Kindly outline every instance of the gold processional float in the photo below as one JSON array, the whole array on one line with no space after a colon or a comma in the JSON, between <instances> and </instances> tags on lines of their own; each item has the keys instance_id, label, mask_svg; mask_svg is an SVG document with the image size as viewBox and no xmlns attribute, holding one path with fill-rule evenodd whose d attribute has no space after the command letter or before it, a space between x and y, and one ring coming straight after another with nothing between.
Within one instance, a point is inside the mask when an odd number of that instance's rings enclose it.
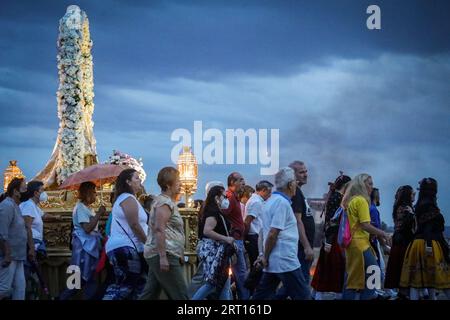
<instances>
[{"instance_id":1,"label":"gold processional float","mask_svg":"<svg viewBox=\"0 0 450 320\"><path fill-rule=\"evenodd\" d=\"M67 276L67 267L70 261L71 253L69 246L71 227L72 212L77 200L76 191L57 190L68 176L98 162L92 117L94 112L93 65L91 50L93 43L90 37L89 21L85 12L75 5L71 5L60 20L57 46L58 52L57 57L58 65L59 85L57 93L57 107L59 122L59 128L54 148L50 158L44 168L32 180L43 181L49 200L41 205L43 211L54 216L51 221L44 221L44 238L47 244L48 256L42 267L43 275L46 279L52 296L57 296L65 287ZM184 147L176 164L180 172L182 191L186 205L179 209L184 221L186 238L185 249L185 272L187 279L191 278L196 269L197 221L197 209L193 207L192 195L197 191L198 171L197 161L190 148ZM109 213L111 209L109 198L112 187L107 185L97 192L97 201L93 206L96 211L101 203L105 204ZM13 177L25 177L13 159L4 174L4 189ZM115 153L110 159L110 163L123 164L122 153ZM139 173L145 178L142 162L131 159ZM106 217L100 222L100 230L104 230ZM127 164L130 165L130 159L127 154Z\"/></svg>"}]
</instances>

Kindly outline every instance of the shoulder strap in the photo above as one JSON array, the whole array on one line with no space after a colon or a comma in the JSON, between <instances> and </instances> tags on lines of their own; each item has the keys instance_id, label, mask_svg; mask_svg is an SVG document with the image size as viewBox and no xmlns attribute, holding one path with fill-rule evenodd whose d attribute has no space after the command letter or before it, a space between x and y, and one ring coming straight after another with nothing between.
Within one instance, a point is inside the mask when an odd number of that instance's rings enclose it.
<instances>
[{"instance_id":1,"label":"shoulder strap","mask_svg":"<svg viewBox=\"0 0 450 320\"><path fill-rule=\"evenodd\" d=\"M117 219L114 219L124 232L132 243L137 252L138 252L138 251L137 247L132 239L120 223Z\"/></svg>"},{"instance_id":2,"label":"shoulder strap","mask_svg":"<svg viewBox=\"0 0 450 320\"><path fill-rule=\"evenodd\" d=\"M230 236L229 233L225 220L222 214L220 213L218 214L220 215L224 228L226 233L228 237Z\"/></svg>"}]
</instances>

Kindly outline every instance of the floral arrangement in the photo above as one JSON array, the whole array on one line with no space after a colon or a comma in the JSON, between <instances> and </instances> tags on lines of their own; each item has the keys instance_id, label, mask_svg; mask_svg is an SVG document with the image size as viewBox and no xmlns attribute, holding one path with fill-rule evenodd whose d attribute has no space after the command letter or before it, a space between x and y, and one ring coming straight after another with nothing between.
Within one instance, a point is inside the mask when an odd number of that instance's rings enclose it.
<instances>
[{"instance_id":1,"label":"floral arrangement","mask_svg":"<svg viewBox=\"0 0 450 320\"><path fill-rule=\"evenodd\" d=\"M143 168L143 163L141 158L137 159L134 158L127 154L117 150L113 150L113 155L109 157L109 160L105 163L120 165L125 165L136 170L139 174L141 181L144 182L146 178L146 174L144 169Z\"/></svg>"},{"instance_id":2,"label":"floral arrangement","mask_svg":"<svg viewBox=\"0 0 450 320\"><path fill-rule=\"evenodd\" d=\"M65 15L60 21L58 42L58 53L57 57L59 78L60 82L57 93L58 111L58 116L60 120L60 154L56 171L58 184L62 183L69 175L84 168L84 157L86 152L91 153L96 150L86 150L89 144L86 140L86 116L92 115L94 106L93 101L92 60L90 49L92 42L89 37L88 28L88 21L85 13L77 6L69 6ZM88 124L92 129L93 123Z\"/></svg>"}]
</instances>

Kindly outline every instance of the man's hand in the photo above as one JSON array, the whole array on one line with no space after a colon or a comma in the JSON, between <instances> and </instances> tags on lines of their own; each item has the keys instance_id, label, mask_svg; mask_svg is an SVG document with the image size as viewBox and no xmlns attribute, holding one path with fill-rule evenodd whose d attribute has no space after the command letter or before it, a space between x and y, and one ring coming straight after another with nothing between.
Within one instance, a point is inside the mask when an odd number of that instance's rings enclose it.
<instances>
[{"instance_id":1,"label":"man's hand","mask_svg":"<svg viewBox=\"0 0 450 320\"><path fill-rule=\"evenodd\" d=\"M262 269L268 266L268 260L262 255L260 255L257 259L254 264L255 267L259 267L258 266Z\"/></svg>"},{"instance_id":2,"label":"man's hand","mask_svg":"<svg viewBox=\"0 0 450 320\"><path fill-rule=\"evenodd\" d=\"M28 259L31 263L32 262L36 260L36 253L34 249L35 248L33 248L29 250L28 255Z\"/></svg>"}]
</instances>

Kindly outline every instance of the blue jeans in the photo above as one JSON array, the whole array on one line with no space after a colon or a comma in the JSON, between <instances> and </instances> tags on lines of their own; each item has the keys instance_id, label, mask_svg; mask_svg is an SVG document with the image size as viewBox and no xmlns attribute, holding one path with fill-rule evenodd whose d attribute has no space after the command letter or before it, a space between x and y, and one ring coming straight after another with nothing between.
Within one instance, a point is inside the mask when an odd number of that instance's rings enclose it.
<instances>
[{"instance_id":1,"label":"blue jeans","mask_svg":"<svg viewBox=\"0 0 450 320\"><path fill-rule=\"evenodd\" d=\"M214 286L209 283L205 283L196 291L191 300L203 300L205 299L217 289ZM219 297L219 300L232 300L232 298L230 288L230 279L228 279L225 284L223 288Z\"/></svg>"},{"instance_id":2,"label":"blue jeans","mask_svg":"<svg viewBox=\"0 0 450 320\"><path fill-rule=\"evenodd\" d=\"M303 245L299 242L298 245L298 258L301 265L301 271L303 276L303 280L307 288L308 287L309 289L310 281L310 270L312 263L311 259L310 261L306 260L306 257L304 251ZM288 294L285 285L278 290L278 291L275 298L278 300L284 300L289 296Z\"/></svg>"},{"instance_id":3,"label":"blue jeans","mask_svg":"<svg viewBox=\"0 0 450 320\"><path fill-rule=\"evenodd\" d=\"M350 289L346 289L347 283L348 274L345 273L344 281L343 300L370 300L376 298L377 294L375 289L370 289L366 288L362 290ZM378 266L377 259L373 254L370 248L363 252L364 260L364 269L367 271L368 266L374 265ZM365 276L366 284L367 286L367 280L370 275L365 271Z\"/></svg>"},{"instance_id":4,"label":"blue jeans","mask_svg":"<svg viewBox=\"0 0 450 320\"><path fill-rule=\"evenodd\" d=\"M247 277L247 268L245 256L244 251L244 240L237 240L235 241L238 250L237 255L237 262L232 267L232 271L235 278L238 296L239 300L249 300L249 293L248 289L243 286Z\"/></svg>"},{"instance_id":5,"label":"blue jeans","mask_svg":"<svg viewBox=\"0 0 450 320\"><path fill-rule=\"evenodd\" d=\"M261 280L255 291L255 292L252 298L254 300L263 300L272 299L279 284L281 281L286 291L287 295L291 297L291 299L296 300L311 300L310 288L306 285L301 268L288 272L282 273L272 273L264 272Z\"/></svg>"}]
</instances>

